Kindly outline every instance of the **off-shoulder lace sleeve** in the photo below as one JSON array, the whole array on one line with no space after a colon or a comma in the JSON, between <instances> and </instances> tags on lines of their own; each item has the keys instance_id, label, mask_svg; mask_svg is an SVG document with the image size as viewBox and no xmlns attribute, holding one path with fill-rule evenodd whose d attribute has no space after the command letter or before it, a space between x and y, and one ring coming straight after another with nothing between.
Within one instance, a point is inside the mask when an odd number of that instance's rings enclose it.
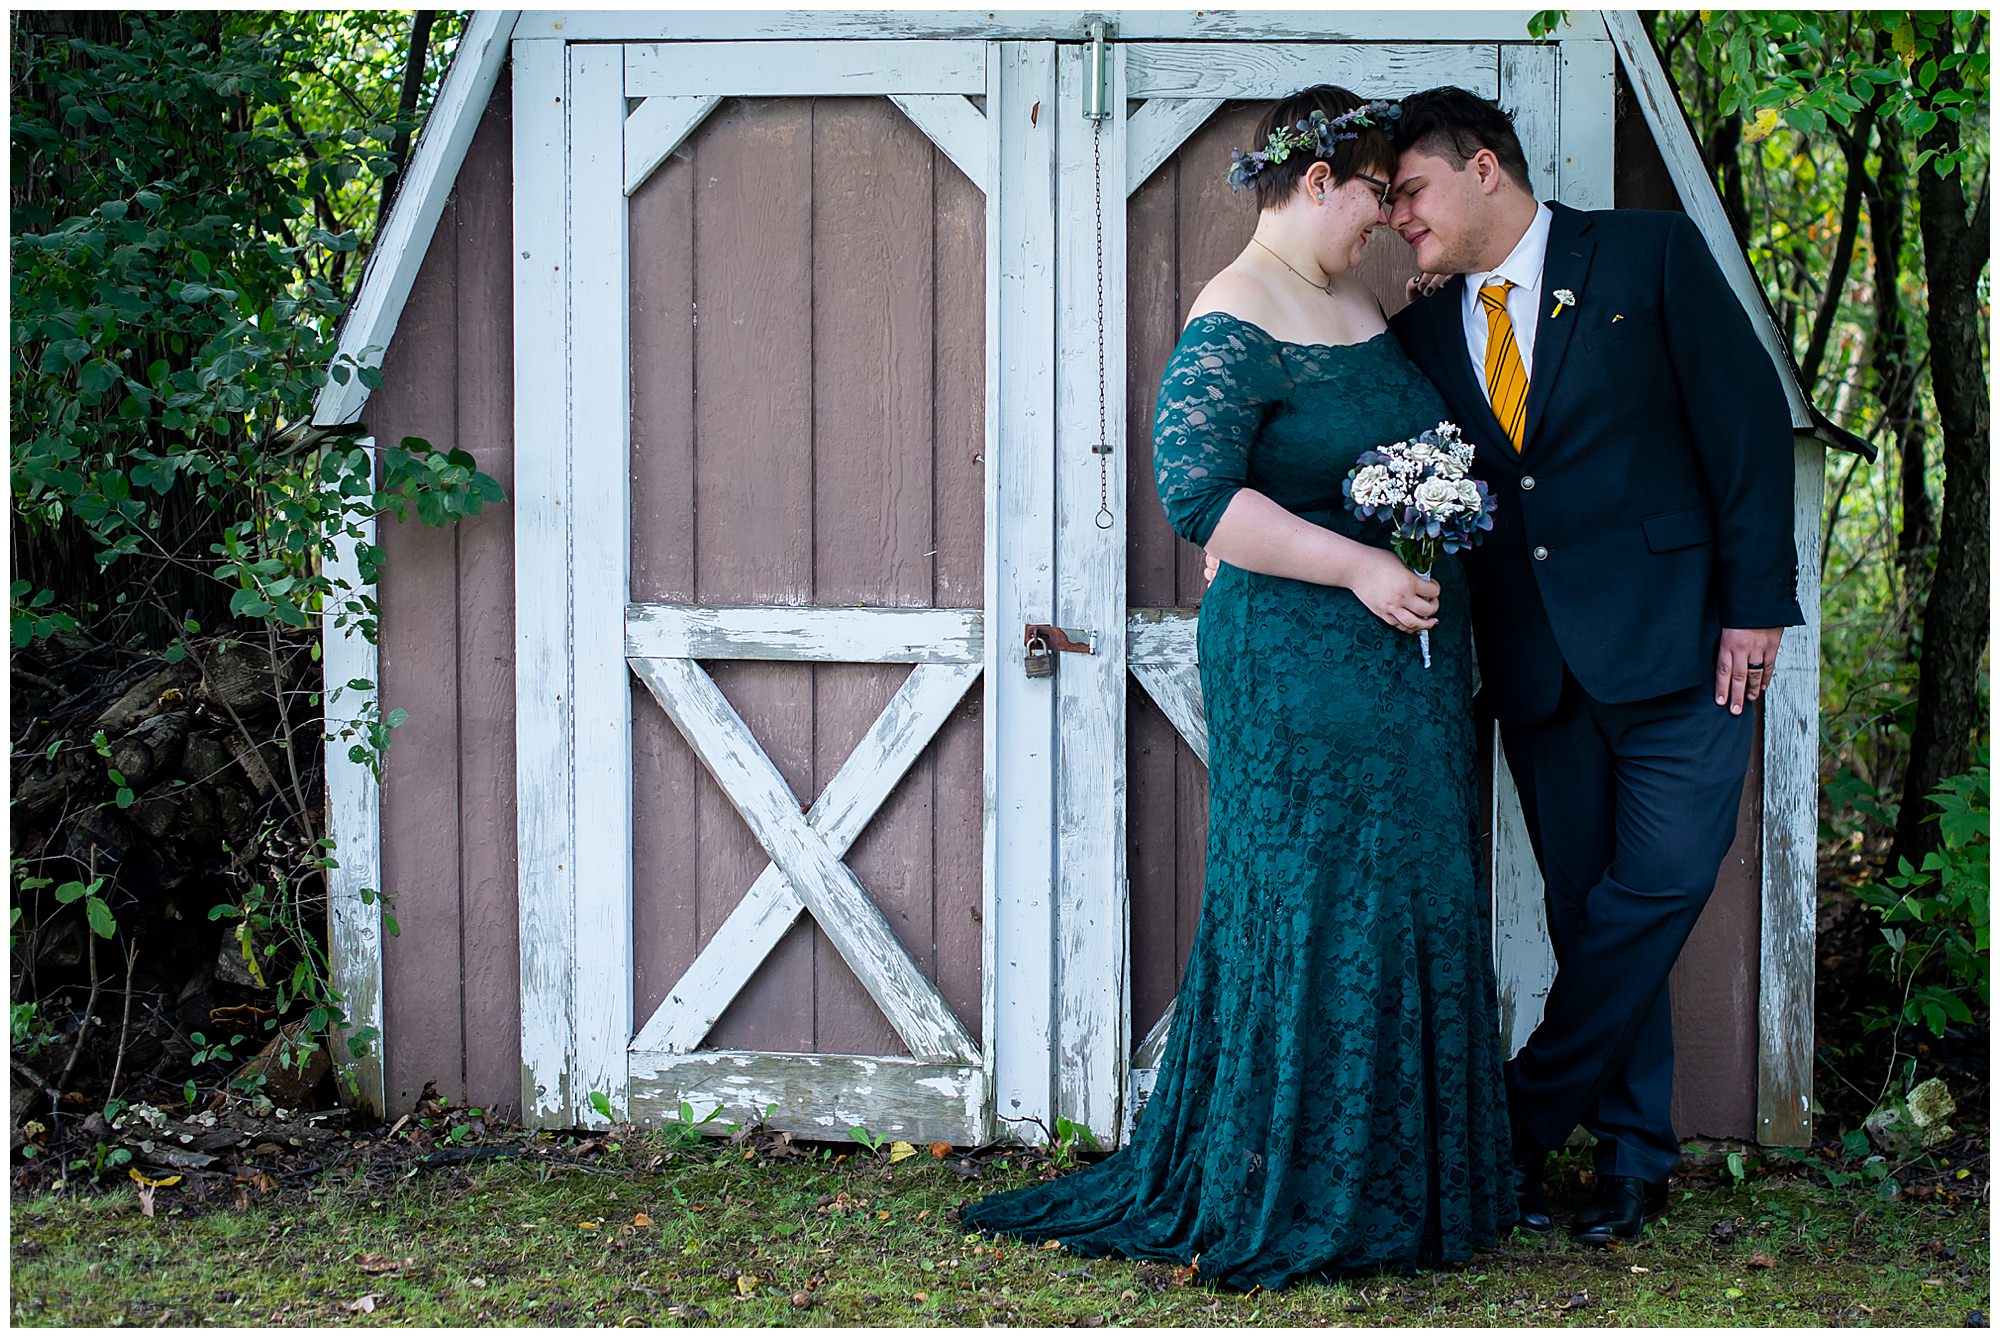
<instances>
[{"instance_id":1,"label":"off-shoulder lace sleeve","mask_svg":"<svg viewBox=\"0 0 2000 1338\"><path fill-rule=\"evenodd\" d=\"M1285 395L1287 384L1279 346L1264 332L1221 312L1190 321L1164 372L1156 408L1154 458L1157 488L1174 532L1197 545L1204 545L1236 492L1246 483L1252 446L1270 407Z\"/></svg>"}]
</instances>

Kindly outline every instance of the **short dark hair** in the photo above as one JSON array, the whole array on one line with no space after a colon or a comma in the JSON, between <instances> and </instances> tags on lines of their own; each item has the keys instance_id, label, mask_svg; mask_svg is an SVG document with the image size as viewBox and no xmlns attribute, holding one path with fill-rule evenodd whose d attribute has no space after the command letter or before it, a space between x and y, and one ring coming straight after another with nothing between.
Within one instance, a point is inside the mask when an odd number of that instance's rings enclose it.
<instances>
[{"instance_id":1,"label":"short dark hair","mask_svg":"<svg viewBox=\"0 0 2000 1338\"><path fill-rule=\"evenodd\" d=\"M1343 184L1359 173L1372 170L1392 179L1397 151L1384 122L1378 117L1373 125L1352 127L1357 137L1342 140L1329 158L1318 158L1308 153L1293 153L1284 162L1266 164L1252 179L1260 210L1283 205L1315 160L1328 162L1335 185ZM1275 103L1259 124L1254 150L1262 151L1276 129L1305 121L1316 109L1331 119L1361 108L1367 101L1347 89L1332 85L1320 85L1303 89Z\"/></svg>"},{"instance_id":2,"label":"short dark hair","mask_svg":"<svg viewBox=\"0 0 2000 1338\"><path fill-rule=\"evenodd\" d=\"M1452 161L1459 169L1482 149L1492 150L1504 173L1530 195L1534 194L1527 163L1510 115L1495 103L1457 86L1442 86L1413 94L1401 100L1401 115L1395 130L1398 150L1414 149Z\"/></svg>"}]
</instances>

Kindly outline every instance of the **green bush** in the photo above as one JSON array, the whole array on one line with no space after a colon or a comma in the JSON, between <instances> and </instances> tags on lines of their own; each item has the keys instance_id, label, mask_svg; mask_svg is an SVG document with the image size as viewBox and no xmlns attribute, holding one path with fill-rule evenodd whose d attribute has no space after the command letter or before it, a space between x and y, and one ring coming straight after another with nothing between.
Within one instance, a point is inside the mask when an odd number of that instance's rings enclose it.
<instances>
[{"instance_id":1,"label":"green bush","mask_svg":"<svg viewBox=\"0 0 2000 1338\"><path fill-rule=\"evenodd\" d=\"M1872 949L1871 964L1902 987L1901 1007L1869 1009L1868 1030L1920 1025L1941 1037L1949 1024L1972 1021L1972 1000L1983 1008L1989 1004L1990 752L1982 748L1971 771L1946 779L1930 798L1938 811L1924 820L1939 823L1943 848L1926 856L1920 868L1903 859L1894 875L1860 889L1859 896L1879 917L1883 942Z\"/></svg>"}]
</instances>

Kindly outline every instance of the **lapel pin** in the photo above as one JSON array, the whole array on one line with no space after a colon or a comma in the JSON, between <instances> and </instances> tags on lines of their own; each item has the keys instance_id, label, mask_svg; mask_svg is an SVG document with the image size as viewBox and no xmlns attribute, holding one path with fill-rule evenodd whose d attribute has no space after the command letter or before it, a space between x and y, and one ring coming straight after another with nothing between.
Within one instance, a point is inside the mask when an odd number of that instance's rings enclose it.
<instances>
[{"instance_id":1,"label":"lapel pin","mask_svg":"<svg viewBox=\"0 0 2000 1338\"><path fill-rule=\"evenodd\" d=\"M1576 295L1570 290L1565 288L1555 290L1554 295L1555 305L1550 314L1550 320L1558 317L1564 308L1574 306L1576 302Z\"/></svg>"}]
</instances>

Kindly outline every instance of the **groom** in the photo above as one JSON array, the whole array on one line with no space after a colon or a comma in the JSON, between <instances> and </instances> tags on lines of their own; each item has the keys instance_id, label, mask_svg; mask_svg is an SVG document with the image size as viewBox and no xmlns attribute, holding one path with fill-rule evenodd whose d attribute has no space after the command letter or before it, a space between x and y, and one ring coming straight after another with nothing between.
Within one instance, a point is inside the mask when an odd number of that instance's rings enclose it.
<instances>
[{"instance_id":1,"label":"groom","mask_svg":"<svg viewBox=\"0 0 2000 1338\"><path fill-rule=\"evenodd\" d=\"M1506 1069L1522 1225L1545 1232L1553 1226L1540 1187L1542 1158L1582 1122L1595 1136L1596 1191L1572 1232L1593 1245L1638 1238L1645 1220L1661 1211L1680 1149L1669 1119L1674 1054L1667 977L1711 890L1734 833L1753 727L1746 709L1772 681L1783 627L1804 621L1795 597L1791 416L1771 361L1693 224L1679 213L1576 210L1537 202L1510 117L1477 95L1447 86L1402 101L1391 224L1416 251L1419 295L1391 324L1407 353L1433 379L1477 453L1476 469L1501 504L1487 543L1466 557L1485 701L1497 720L1542 873L1557 971L1541 1022Z\"/></svg>"}]
</instances>

